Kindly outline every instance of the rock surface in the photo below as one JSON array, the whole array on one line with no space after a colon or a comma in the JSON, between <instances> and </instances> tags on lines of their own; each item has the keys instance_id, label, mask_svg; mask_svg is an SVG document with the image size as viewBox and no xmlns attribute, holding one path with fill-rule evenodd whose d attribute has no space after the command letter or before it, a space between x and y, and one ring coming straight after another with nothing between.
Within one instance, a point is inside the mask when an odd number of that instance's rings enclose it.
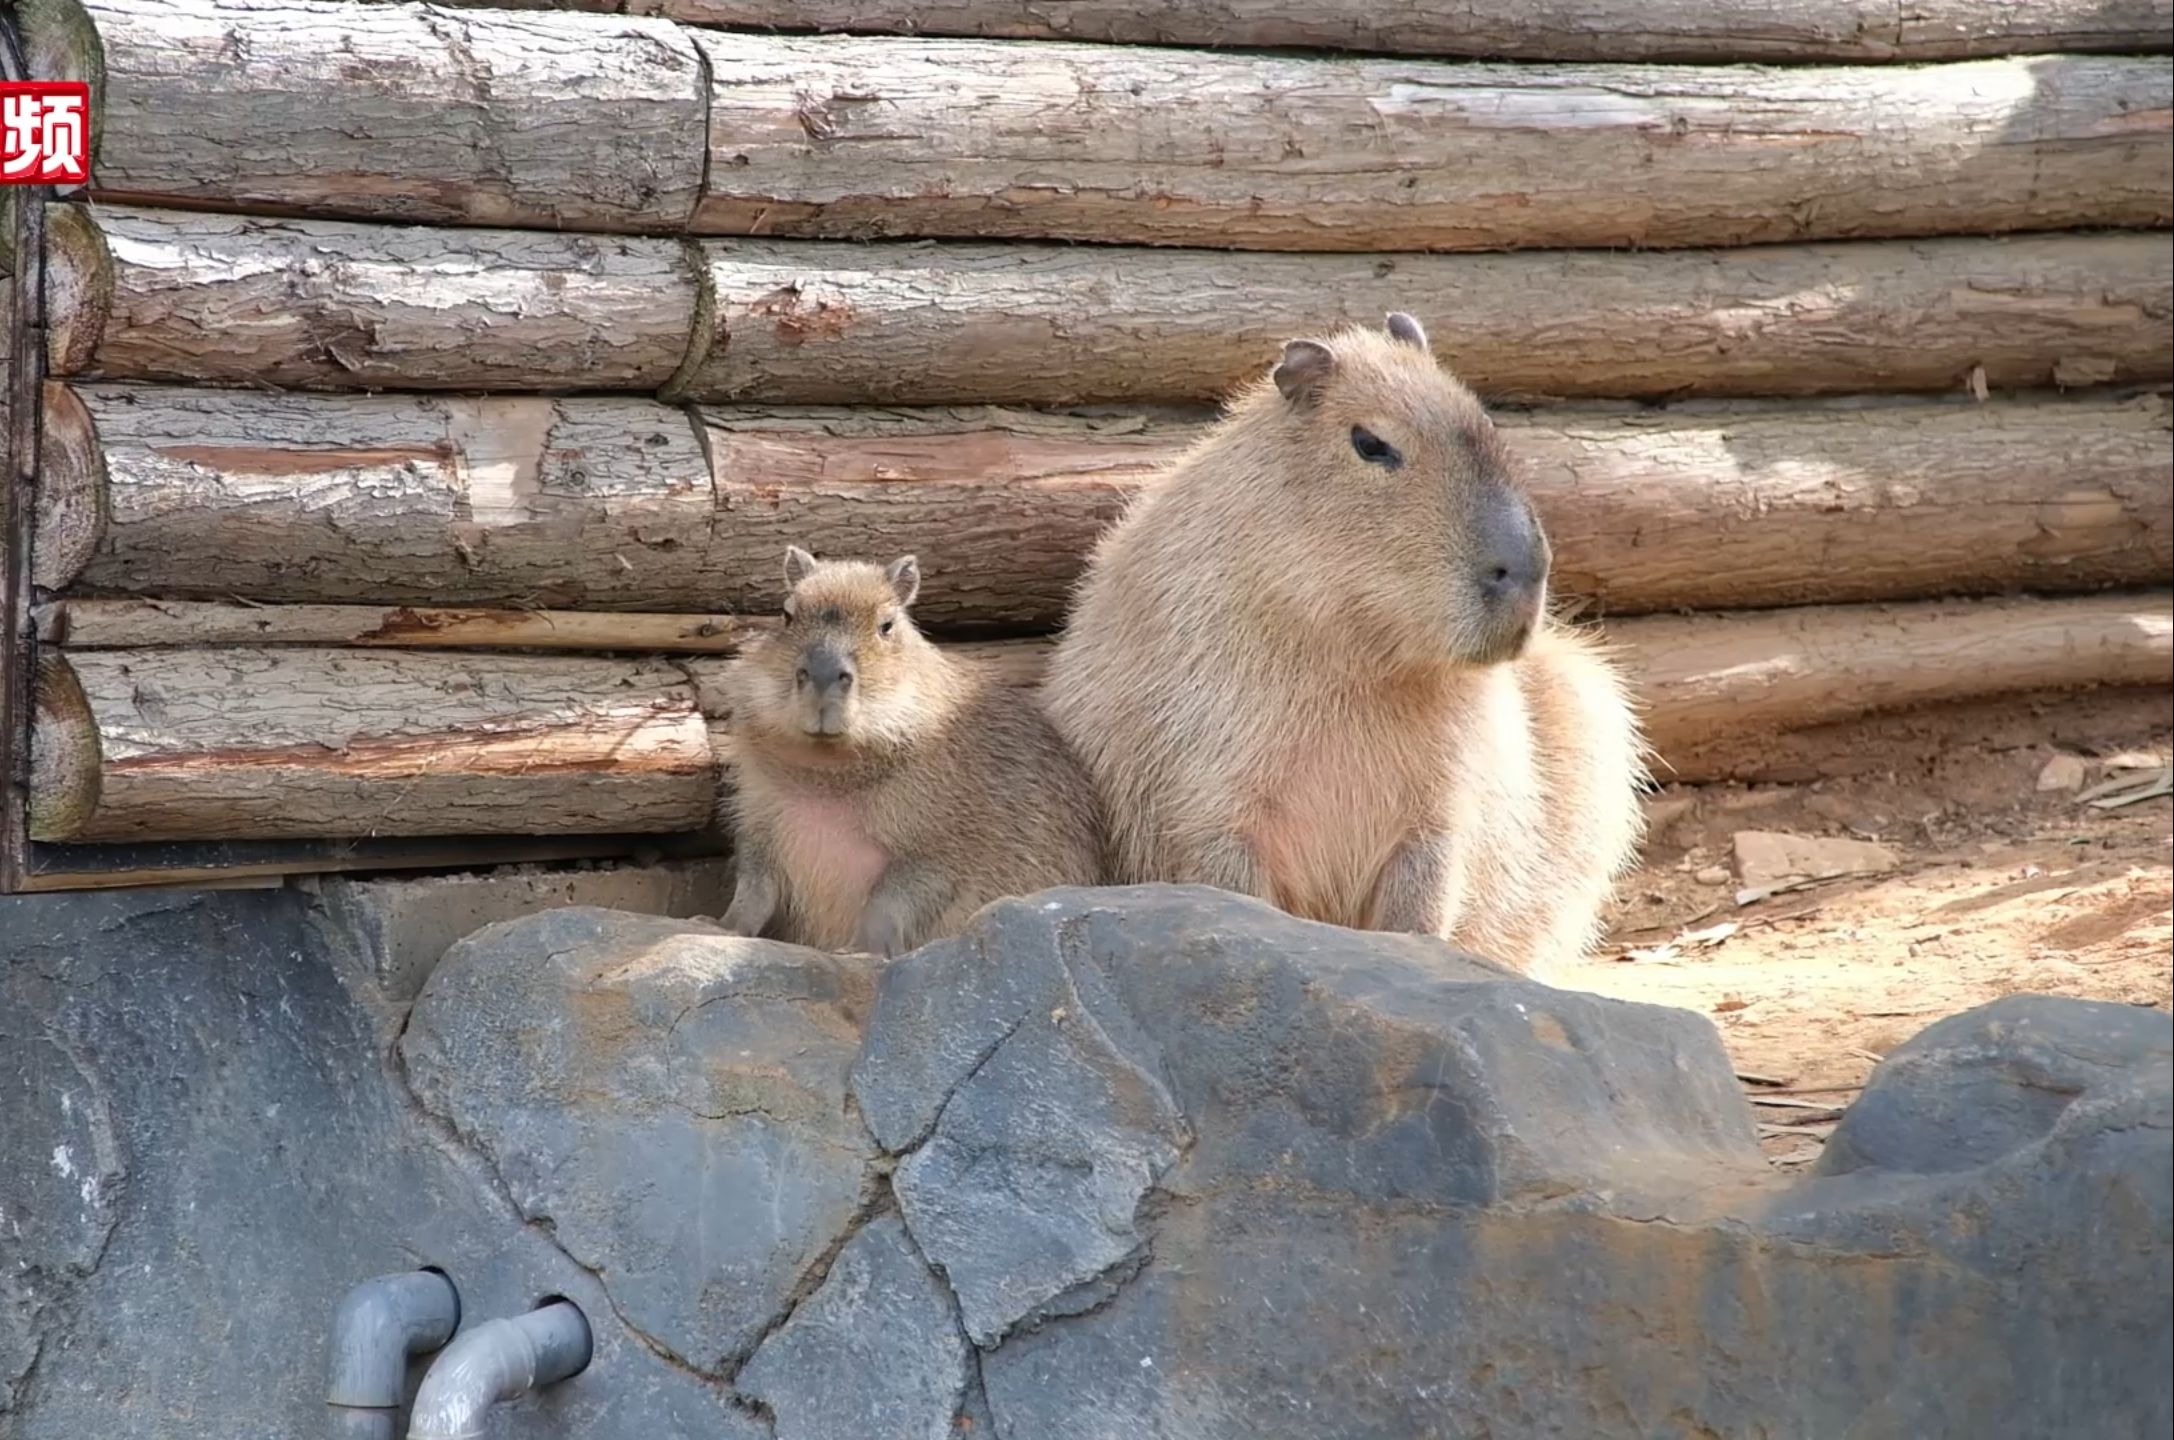
<instances>
[{"instance_id":1,"label":"rock surface","mask_svg":"<svg viewBox=\"0 0 2174 1440\"><path fill-rule=\"evenodd\" d=\"M722 1375L744 1360L826 1262L874 1186L874 1148L846 1105L845 1084L874 982L872 964L778 944L734 939L704 923L569 906L489 926L449 949L418 997L400 1048L416 1098L488 1159L527 1220L546 1225L575 1260L606 1278L620 1316L659 1350L705 1374Z\"/></svg>"},{"instance_id":2,"label":"rock surface","mask_svg":"<svg viewBox=\"0 0 2174 1440\"><path fill-rule=\"evenodd\" d=\"M375 1040L374 1021L339 985L304 896L293 890L182 893L152 890L0 897L0 1435L10 1440L291 1440L325 1433L326 1328L344 1291L369 1276L436 1263L462 1295L464 1325L525 1310L543 1295L562 1294L584 1308L596 1340L593 1364L564 1385L512 1407L492 1440L532 1437L765 1440L769 1432L716 1388L664 1361L616 1321L604 1286L507 1205L482 1168L415 1110Z\"/></svg>"},{"instance_id":3,"label":"rock surface","mask_svg":"<svg viewBox=\"0 0 2174 1440\"><path fill-rule=\"evenodd\" d=\"M1897 1440L2161 1436L2174 1421L2174 1026L2163 1012L2020 998L1942 1021L1888 1057L1809 1178L1766 1168L1727 1058L1703 1016L1551 989L1433 941L1312 926L1218 891L1052 891L985 910L970 932L887 965L726 937L703 923L564 909L494 925L454 947L429 978L389 1068L292 894L43 897L1 903L0 1050L0 1434L28 1439L315 1433L323 1324L348 1283L407 1264L443 1264L473 1321L561 1292L584 1306L599 1337L591 1369L520 1408L493 1435L625 1440L1445 1440L1483 1435Z\"/></svg>"}]
</instances>

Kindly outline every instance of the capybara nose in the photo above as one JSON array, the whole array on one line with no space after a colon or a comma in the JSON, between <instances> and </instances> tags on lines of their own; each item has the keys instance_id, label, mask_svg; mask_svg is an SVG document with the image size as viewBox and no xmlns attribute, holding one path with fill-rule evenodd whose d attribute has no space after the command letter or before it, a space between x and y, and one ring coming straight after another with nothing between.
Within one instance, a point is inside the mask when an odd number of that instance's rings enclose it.
<instances>
[{"instance_id":1,"label":"capybara nose","mask_svg":"<svg viewBox=\"0 0 2174 1440\"><path fill-rule=\"evenodd\" d=\"M816 691L818 695L827 695L834 691L841 695L851 690L856 678L855 668L850 658L836 651L820 649L806 655L796 675L799 683Z\"/></svg>"},{"instance_id":2,"label":"capybara nose","mask_svg":"<svg viewBox=\"0 0 2174 1440\"><path fill-rule=\"evenodd\" d=\"M1514 607L1529 604L1543 591L1551 565L1551 549L1528 505L1520 502L1504 505L1493 512L1483 532L1485 547L1478 577L1479 592L1491 607Z\"/></svg>"}]
</instances>

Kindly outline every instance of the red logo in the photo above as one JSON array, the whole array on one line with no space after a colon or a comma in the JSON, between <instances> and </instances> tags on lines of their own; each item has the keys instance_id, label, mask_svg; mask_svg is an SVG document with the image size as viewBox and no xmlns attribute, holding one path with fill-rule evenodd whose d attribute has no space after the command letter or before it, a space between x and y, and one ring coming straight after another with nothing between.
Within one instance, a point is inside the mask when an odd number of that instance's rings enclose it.
<instances>
[{"instance_id":1,"label":"red logo","mask_svg":"<svg viewBox=\"0 0 2174 1440\"><path fill-rule=\"evenodd\" d=\"M89 180L89 87L84 82L0 82L0 184L83 184Z\"/></svg>"}]
</instances>

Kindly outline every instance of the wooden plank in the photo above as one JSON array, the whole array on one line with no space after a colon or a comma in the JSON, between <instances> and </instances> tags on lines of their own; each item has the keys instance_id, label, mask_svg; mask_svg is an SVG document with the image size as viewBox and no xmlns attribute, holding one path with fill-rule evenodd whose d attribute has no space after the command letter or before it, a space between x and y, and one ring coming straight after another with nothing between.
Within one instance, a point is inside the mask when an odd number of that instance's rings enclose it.
<instances>
[{"instance_id":1,"label":"wooden plank","mask_svg":"<svg viewBox=\"0 0 2174 1440\"><path fill-rule=\"evenodd\" d=\"M91 193L108 200L459 225L527 226L611 232L679 230L691 212L702 177L707 102L701 58L681 28L663 20L440 9L418 4L348 5L315 0L86 0L106 57L104 131Z\"/></svg>"},{"instance_id":2,"label":"wooden plank","mask_svg":"<svg viewBox=\"0 0 2174 1440\"><path fill-rule=\"evenodd\" d=\"M208 887L277 885L284 877L324 873L480 869L498 865L533 864L584 859L671 858L722 853L721 837L710 835L589 835L538 837L487 835L446 837L276 841L158 842L139 844L34 844L21 890L36 892L136 887L142 885Z\"/></svg>"},{"instance_id":3,"label":"wooden plank","mask_svg":"<svg viewBox=\"0 0 2174 1440\"><path fill-rule=\"evenodd\" d=\"M1811 68L1459 65L1388 59L1343 60L1081 45L704 33L711 77L710 166L692 227L699 233L835 239L912 238L1046 239L1276 251L1457 251L1708 246L2169 224L2173 220L2174 60L2046 55L1917 68Z\"/></svg>"}]
</instances>

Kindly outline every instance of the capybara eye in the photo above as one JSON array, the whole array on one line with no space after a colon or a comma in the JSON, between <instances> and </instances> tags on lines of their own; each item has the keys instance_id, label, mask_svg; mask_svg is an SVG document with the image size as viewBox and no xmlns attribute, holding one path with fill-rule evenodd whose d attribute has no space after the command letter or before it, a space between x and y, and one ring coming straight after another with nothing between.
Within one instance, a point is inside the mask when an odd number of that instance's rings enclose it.
<instances>
[{"instance_id":1,"label":"capybara eye","mask_svg":"<svg viewBox=\"0 0 2174 1440\"><path fill-rule=\"evenodd\" d=\"M1402 457L1395 447L1363 427L1353 426L1350 437L1354 450L1366 462L1394 469L1401 465Z\"/></svg>"}]
</instances>

